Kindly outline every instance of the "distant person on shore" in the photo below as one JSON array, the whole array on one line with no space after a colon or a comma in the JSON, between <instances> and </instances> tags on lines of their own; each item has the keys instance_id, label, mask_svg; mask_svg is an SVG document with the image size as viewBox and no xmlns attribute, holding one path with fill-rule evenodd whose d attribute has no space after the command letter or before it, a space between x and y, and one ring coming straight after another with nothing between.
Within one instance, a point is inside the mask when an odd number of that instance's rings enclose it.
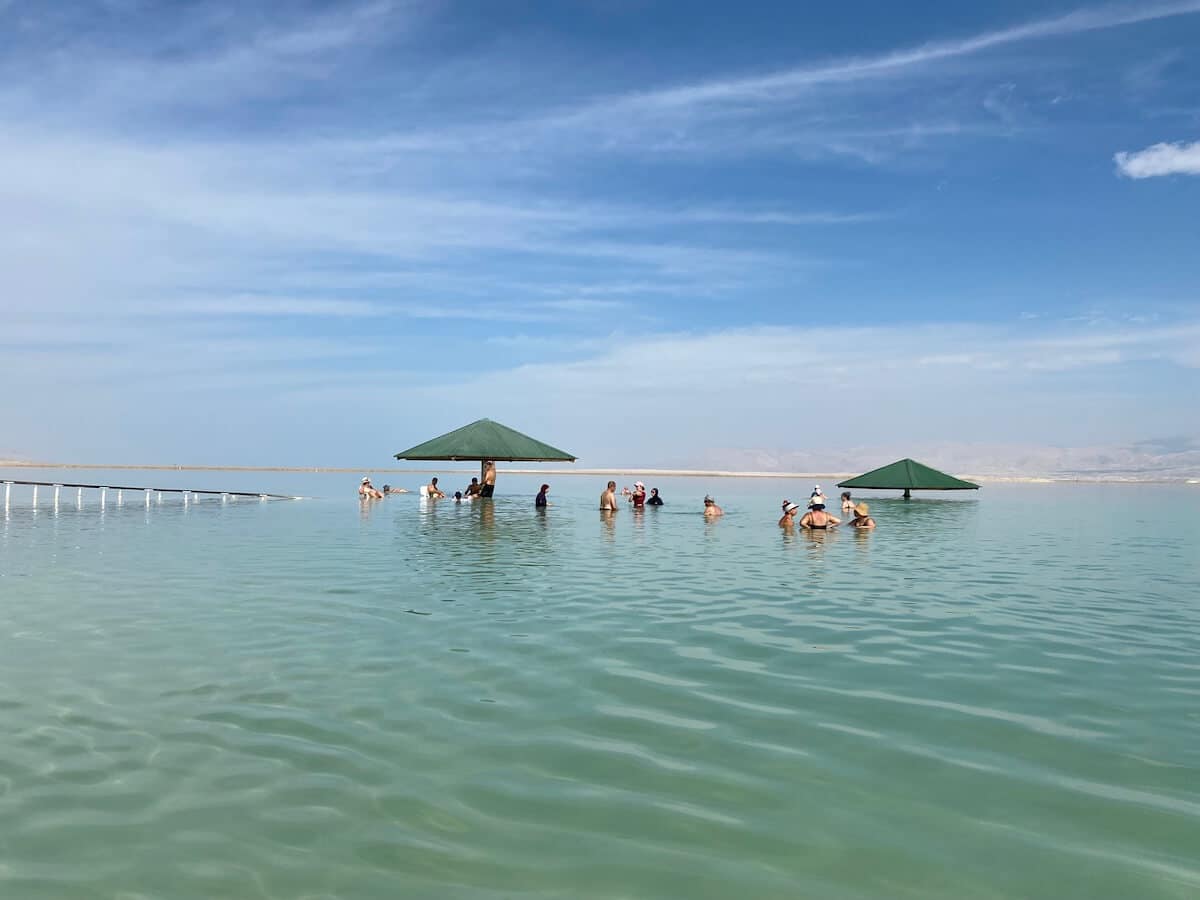
<instances>
[{"instance_id":1,"label":"distant person on shore","mask_svg":"<svg viewBox=\"0 0 1200 900\"><path fill-rule=\"evenodd\" d=\"M780 527L787 528L792 528L795 524L795 517L799 508L798 504L787 501L783 509L783 515L778 523Z\"/></svg>"},{"instance_id":2,"label":"distant person on shore","mask_svg":"<svg viewBox=\"0 0 1200 900\"><path fill-rule=\"evenodd\" d=\"M707 518L714 518L723 515L723 511L716 503L714 499L710 495L706 495L704 499L704 516Z\"/></svg>"},{"instance_id":3,"label":"distant person on shore","mask_svg":"<svg viewBox=\"0 0 1200 900\"><path fill-rule=\"evenodd\" d=\"M616 511L617 507L616 494L616 481L609 481L605 490L600 497L600 510L605 511Z\"/></svg>"},{"instance_id":4,"label":"distant person on shore","mask_svg":"<svg viewBox=\"0 0 1200 900\"><path fill-rule=\"evenodd\" d=\"M548 506L548 502L547 495L550 489L550 485L546 484L542 484L541 488L535 499L535 508L544 508Z\"/></svg>"},{"instance_id":5,"label":"distant person on shore","mask_svg":"<svg viewBox=\"0 0 1200 900\"><path fill-rule=\"evenodd\" d=\"M646 504L650 506L663 506L663 501L657 488L652 488L649 496L646 501Z\"/></svg>"},{"instance_id":6,"label":"distant person on shore","mask_svg":"<svg viewBox=\"0 0 1200 900\"><path fill-rule=\"evenodd\" d=\"M446 495L442 492L438 486L438 477L433 477L427 489L427 496L431 499L438 499L445 498Z\"/></svg>"},{"instance_id":7,"label":"distant person on shore","mask_svg":"<svg viewBox=\"0 0 1200 900\"><path fill-rule=\"evenodd\" d=\"M827 513L823 497L813 497L810 501L810 508L799 521L799 525L803 528L815 530L823 530L834 527L840 524L840 520Z\"/></svg>"},{"instance_id":8,"label":"distant person on shore","mask_svg":"<svg viewBox=\"0 0 1200 900\"><path fill-rule=\"evenodd\" d=\"M481 494L481 487L478 478L472 477L470 483L465 491L465 496L472 499Z\"/></svg>"},{"instance_id":9,"label":"distant person on shore","mask_svg":"<svg viewBox=\"0 0 1200 900\"><path fill-rule=\"evenodd\" d=\"M634 489L630 498L634 508L637 509L644 508L646 500L646 492L644 484L638 480L635 484Z\"/></svg>"},{"instance_id":10,"label":"distant person on shore","mask_svg":"<svg viewBox=\"0 0 1200 900\"><path fill-rule=\"evenodd\" d=\"M855 507L855 503L851 498L851 492L845 490L841 495L841 500L842 502L841 507L844 512L853 510Z\"/></svg>"},{"instance_id":11,"label":"distant person on shore","mask_svg":"<svg viewBox=\"0 0 1200 900\"><path fill-rule=\"evenodd\" d=\"M854 517L846 523L854 528L863 529L872 529L876 527L876 524L869 514L869 505L864 502L860 502L853 507Z\"/></svg>"},{"instance_id":12,"label":"distant person on shore","mask_svg":"<svg viewBox=\"0 0 1200 900\"><path fill-rule=\"evenodd\" d=\"M360 497L370 499L383 499L383 494L371 484L369 477L365 476L361 480L358 492Z\"/></svg>"}]
</instances>

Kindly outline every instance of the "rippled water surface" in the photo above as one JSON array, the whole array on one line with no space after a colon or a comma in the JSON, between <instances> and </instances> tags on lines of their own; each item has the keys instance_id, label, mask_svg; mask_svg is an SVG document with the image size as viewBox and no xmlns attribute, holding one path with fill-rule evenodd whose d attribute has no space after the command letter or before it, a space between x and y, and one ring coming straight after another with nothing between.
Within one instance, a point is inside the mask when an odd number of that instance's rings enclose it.
<instances>
[{"instance_id":1,"label":"rippled water surface","mask_svg":"<svg viewBox=\"0 0 1200 900\"><path fill-rule=\"evenodd\" d=\"M1200 881L1200 488L990 485L975 495L909 502L871 497L876 533L785 534L775 525L782 496L805 497L808 485L780 482L663 480L664 508L604 520L594 508L603 479L552 477L554 506L543 516L532 510L533 478L503 477L497 501L462 507L401 496L362 507L349 476L223 476L179 480L322 494L328 499L272 503L115 505L65 492L57 510L19 490L0 525L0 896L16 898L518 898L969 898L1028 897L1197 898ZM704 491L713 491L728 515L708 524L697 514Z\"/></svg>"}]
</instances>

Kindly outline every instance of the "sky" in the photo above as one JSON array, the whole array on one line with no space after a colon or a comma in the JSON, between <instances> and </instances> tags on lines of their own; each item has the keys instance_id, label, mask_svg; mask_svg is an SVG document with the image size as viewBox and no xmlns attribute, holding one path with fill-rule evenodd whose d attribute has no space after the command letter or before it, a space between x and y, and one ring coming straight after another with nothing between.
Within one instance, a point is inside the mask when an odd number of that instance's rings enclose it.
<instances>
[{"instance_id":1,"label":"sky","mask_svg":"<svg viewBox=\"0 0 1200 900\"><path fill-rule=\"evenodd\" d=\"M385 465L393 452L485 416L574 452L583 464L849 471L909 454L966 471L1200 465L1200 0L1127 3L707 3L630 0L369 0L355 3L0 0L0 378L0 457L85 462L276 465Z\"/></svg>"}]
</instances>

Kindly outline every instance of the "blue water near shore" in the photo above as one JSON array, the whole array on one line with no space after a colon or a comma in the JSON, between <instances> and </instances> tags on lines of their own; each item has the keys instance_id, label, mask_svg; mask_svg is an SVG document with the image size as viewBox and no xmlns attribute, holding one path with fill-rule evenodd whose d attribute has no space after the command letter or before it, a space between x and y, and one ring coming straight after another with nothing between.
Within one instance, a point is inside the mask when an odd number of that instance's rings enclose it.
<instances>
[{"instance_id":1,"label":"blue water near shore","mask_svg":"<svg viewBox=\"0 0 1200 900\"><path fill-rule=\"evenodd\" d=\"M811 485L776 481L661 479L666 507L604 519L594 507L605 478L551 477L553 506L543 515L531 508L538 478L502 475L496 501L461 507L402 495L364 506L353 498L357 477L341 475L55 472L55 479L277 490L322 500L143 505L140 496L76 508L74 491L33 511L22 488L0 523L0 897L27 898L635 898L1197 898L1200 880L1200 489L1178 486L988 486L976 494L904 501L871 496L877 532L783 533L776 525L781 498L803 499ZM708 523L698 513L707 490L728 514Z\"/></svg>"}]
</instances>

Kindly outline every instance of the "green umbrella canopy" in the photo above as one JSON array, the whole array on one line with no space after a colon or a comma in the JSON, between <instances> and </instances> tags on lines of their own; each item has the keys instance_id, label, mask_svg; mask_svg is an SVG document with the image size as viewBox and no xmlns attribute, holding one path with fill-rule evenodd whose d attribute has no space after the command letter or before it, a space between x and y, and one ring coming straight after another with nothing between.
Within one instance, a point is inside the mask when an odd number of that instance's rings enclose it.
<instances>
[{"instance_id":1,"label":"green umbrella canopy","mask_svg":"<svg viewBox=\"0 0 1200 900\"><path fill-rule=\"evenodd\" d=\"M971 490L978 489L979 485L957 478L908 458L901 460L839 483L838 488L912 490Z\"/></svg>"},{"instance_id":2,"label":"green umbrella canopy","mask_svg":"<svg viewBox=\"0 0 1200 900\"><path fill-rule=\"evenodd\" d=\"M574 462L577 457L488 419L482 419L396 454L396 459L419 460L475 460L547 462L552 461Z\"/></svg>"}]
</instances>

